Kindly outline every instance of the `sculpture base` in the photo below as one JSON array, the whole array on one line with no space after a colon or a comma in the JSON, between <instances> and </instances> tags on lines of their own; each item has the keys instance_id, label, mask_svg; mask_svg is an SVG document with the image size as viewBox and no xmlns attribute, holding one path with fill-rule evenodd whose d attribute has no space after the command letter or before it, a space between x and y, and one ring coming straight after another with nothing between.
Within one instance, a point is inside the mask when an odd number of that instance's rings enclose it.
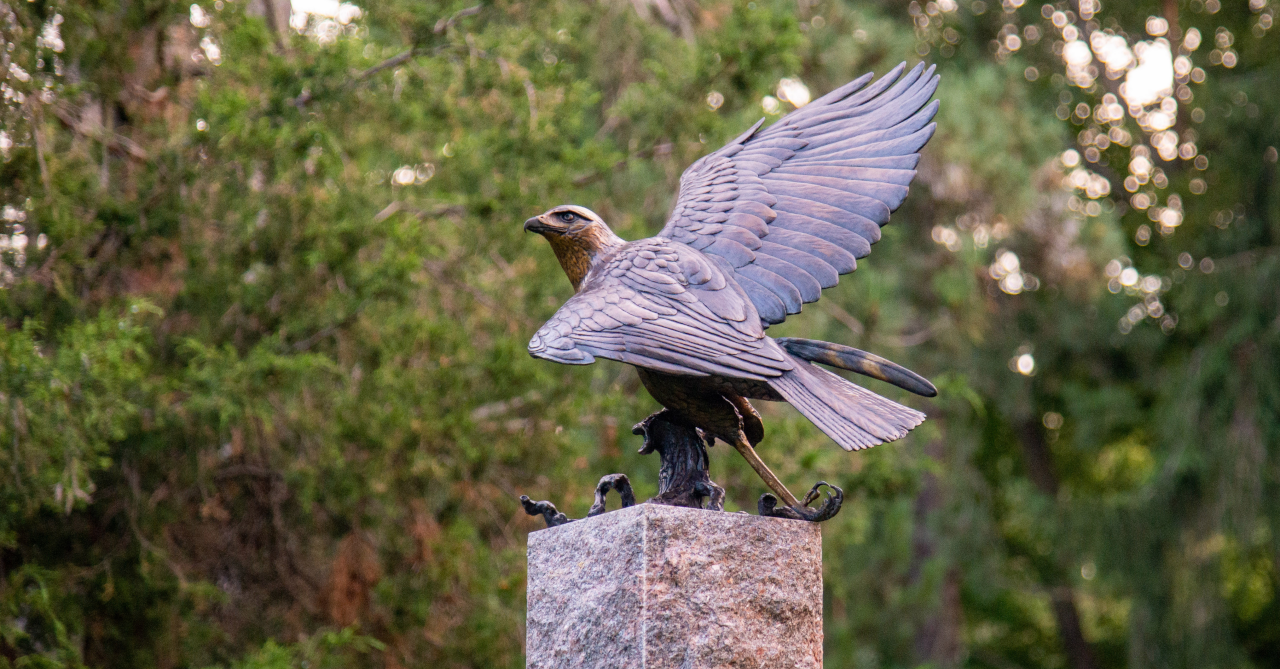
<instances>
[{"instance_id":1,"label":"sculpture base","mask_svg":"<svg viewBox=\"0 0 1280 669\"><path fill-rule=\"evenodd\" d=\"M611 668L642 669L741 667L818 669L822 664L822 602L821 535L819 526L809 522L650 504L643 504L529 534L528 552L527 667L541 669Z\"/></svg>"},{"instance_id":2,"label":"sculpture base","mask_svg":"<svg viewBox=\"0 0 1280 669\"><path fill-rule=\"evenodd\" d=\"M722 511L726 491L710 480L706 438L699 430L678 419L668 409L662 409L635 426L632 433L644 436L644 445L638 452L642 454L657 452L660 458L659 494L647 501L654 504ZM762 494L757 506L761 516L820 522L835 517L842 505L844 491L821 480L814 485L797 506L778 506L778 499L772 494ZM606 513L607 493L611 490L617 491L623 508L634 505L635 497L627 475L611 474L600 479L588 518ZM535 501L522 494L520 501L527 514L542 515L549 528L575 521L560 512L551 501ZM820 506L810 506L820 501Z\"/></svg>"}]
</instances>

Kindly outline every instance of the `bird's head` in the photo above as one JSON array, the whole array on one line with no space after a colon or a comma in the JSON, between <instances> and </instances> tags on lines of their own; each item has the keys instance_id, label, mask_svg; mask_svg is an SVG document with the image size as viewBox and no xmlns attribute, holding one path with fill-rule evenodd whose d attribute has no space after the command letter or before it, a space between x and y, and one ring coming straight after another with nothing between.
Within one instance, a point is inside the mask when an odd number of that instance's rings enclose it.
<instances>
[{"instance_id":1,"label":"bird's head","mask_svg":"<svg viewBox=\"0 0 1280 669\"><path fill-rule=\"evenodd\" d=\"M549 241L562 267L576 290L578 290L591 267L608 251L624 243L596 213L584 207L573 205L561 205L525 221L524 230L538 233Z\"/></svg>"}]
</instances>

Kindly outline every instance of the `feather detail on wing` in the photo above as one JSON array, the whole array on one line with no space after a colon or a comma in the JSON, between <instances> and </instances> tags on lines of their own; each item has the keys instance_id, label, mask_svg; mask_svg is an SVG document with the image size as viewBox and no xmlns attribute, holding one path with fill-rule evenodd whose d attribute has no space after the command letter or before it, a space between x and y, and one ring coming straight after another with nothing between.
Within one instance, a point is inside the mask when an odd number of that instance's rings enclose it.
<instances>
[{"instance_id":1,"label":"feather detail on wing","mask_svg":"<svg viewBox=\"0 0 1280 669\"><path fill-rule=\"evenodd\" d=\"M756 309L764 325L780 322L835 284L839 275L851 272L880 237L880 228L905 198L923 147L934 131L937 102L929 103L939 78L920 64L904 75L905 63L870 85L870 73L789 114L763 131L758 123L728 145L694 163L683 173L679 197L669 220L659 236L686 244L716 258L722 270L737 281Z\"/></svg>"},{"instance_id":2,"label":"feather detail on wing","mask_svg":"<svg viewBox=\"0 0 1280 669\"><path fill-rule=\"evenodd\" d=\"M626 244L587 276L582 290L568 300L532 339L528 348L532 356L569 364L590 364L597 356L673 374L696 376L714 375L759 380L777 377L794 365L774 341L764 336L759 315L744 291L707 256L685 246L660 239L648 239Z\"/></svg>"}]
</instances>

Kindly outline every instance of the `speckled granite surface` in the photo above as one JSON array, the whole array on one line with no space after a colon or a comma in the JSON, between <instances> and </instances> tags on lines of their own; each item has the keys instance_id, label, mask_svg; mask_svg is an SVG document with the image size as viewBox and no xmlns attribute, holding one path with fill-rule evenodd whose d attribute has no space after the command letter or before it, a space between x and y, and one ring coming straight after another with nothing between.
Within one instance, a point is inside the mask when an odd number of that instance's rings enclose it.
<instances>
[{"instance_id":1,"label":"speckled granite surface","mask_svg":"<svg viewBox=\"0 0 1280 669\"><path fill-rule=\"evenodd\" d=\"M528 552L527 667L541 669L616 668L621 669L820 668L822 664L822 606L821 533L816 523L643 504L530 534Z\"/></svg>"}]
</instances>

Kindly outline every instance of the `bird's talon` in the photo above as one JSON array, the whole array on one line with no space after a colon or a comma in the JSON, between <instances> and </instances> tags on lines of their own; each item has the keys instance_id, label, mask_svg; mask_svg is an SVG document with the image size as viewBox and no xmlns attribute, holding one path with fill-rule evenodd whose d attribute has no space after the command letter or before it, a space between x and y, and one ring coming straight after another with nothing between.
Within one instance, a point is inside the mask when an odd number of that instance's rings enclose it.
<instances>
[{"instance_id":1,"label":"bird's talon","mask_svg":"<svg viewBox=\"0 0 1280 669\"><path fill-rule=\"evenodd\" d=\"M554 504L548 501L533 502L528 496L522 495L519 500L527 514L533 516L542 515L546 523L548 528L554 527L572 522L566 515L558 511Z\"/></svg>"},{"instance_id":2,"label":"bird's talon","mask_svg":"<svg viewBox=\"0 0 1280 669\"><path fill-rule=\"evenodd\" d=\"M588 513L589 518L606 512L606 496L610 489L619 493L622 508L627 508L634 505L636 500L628 478L625 474L618 474L603 476L596 487L595 500Z\"/></svg>"},{"instance_id":3,"label":"bird's talon","mask_svg":"<svg viewBox=\"0 0 1280 669\"><path fill-rule=\"evenodd\" d=\"M636 500L628 478L625 474L612 474L601 478L596 488L595 501L588 513L587 517L597 516L606 512L606 495L611 490L618 491L622 509L635 505ZM558 510L554 504L548 501L532 501L528 496L522 495L520 501L526 513L532 516L542 515L548 528L562 525L575 521Z\"/></svg>"},{"instance_id":4,"label":"bird's talon","mask_svg":"<svg viewBox=\"0 0 1280 669\"><path fill-rule=\"evenodd\" d=\"M778 506L778 500L774 495L766 493L760 499L758 503L758 511L761 516L784 518L796 520L806 520L812 522L822 522L835 516L841 508L843 500L843 491L839 487L833 486L824 481L820 481L811 488L798 506ZM819 507L813 508L808 506L820 497L820 488L825 487L830 489L825 494L825 498Z\"/></svg>"}]
</instances>

